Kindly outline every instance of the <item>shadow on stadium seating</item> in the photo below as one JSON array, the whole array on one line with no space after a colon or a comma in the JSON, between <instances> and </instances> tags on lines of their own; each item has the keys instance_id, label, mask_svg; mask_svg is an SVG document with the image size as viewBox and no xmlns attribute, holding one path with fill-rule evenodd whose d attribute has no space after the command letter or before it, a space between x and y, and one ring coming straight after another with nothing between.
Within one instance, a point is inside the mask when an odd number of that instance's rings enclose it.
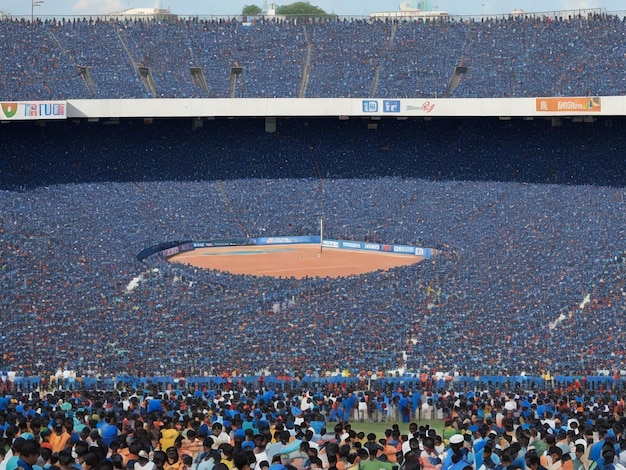
<instances>
[{"instance_id":1,"label":"shadow on stadium seating","mask_svg":"<svg viewBox=\"0 0 626 470\"><path fill-rule=\"evenodd\" d=\"M499 121L492 119L379 121L377 130L368 130L366 120L303 119L279 120L277 133L265 133L262 119L218 120L205 121L201 129L192 130L190 120L162 120L146 126L142 120L122 120L119 124L51 122L42 127L27 123L7 123L0 138L4 150L0 165L0 188L7 190L27 190L39 186L104 182L182 181L291 178L298 179L338 179L392 177L434 180L493 181L550 184L624 186L626 163L620 154L622 129L626 121L620 120L579 123L564 120L562 126L553 128L547 120L523 121Z\"/></svg>"}]
</instances>

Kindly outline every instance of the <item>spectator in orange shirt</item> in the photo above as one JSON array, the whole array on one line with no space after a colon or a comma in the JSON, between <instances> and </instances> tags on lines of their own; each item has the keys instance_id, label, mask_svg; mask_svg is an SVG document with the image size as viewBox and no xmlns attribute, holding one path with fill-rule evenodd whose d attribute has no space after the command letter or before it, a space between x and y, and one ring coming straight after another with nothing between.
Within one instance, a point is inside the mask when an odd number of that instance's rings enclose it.
<instances>
[{"instance_id":1,"label":"spectator in orange shirt","mask_svg":"<svg viewBox=\"0 0 626 470\"><path fill-rule=\"evenodd\" d=\"M67 446L71 436L67 431L64 425L61 421L57 421L54 426L53 432L50 434L49 439L53 454L58 453L67 448Z\"/></svg>"},{"instance_id":2,"label":"spectator in orange shirt","mask_svg":"<svg viewBox=\"0 0 626 470\"><path fill-rule=\"evenodd\" d=\"M387 461L393 464L397 464L397 447L391 443L389 439L381 439L381 443L383 446L383 454L387 457Z\"/></svg>"}]
</instances>

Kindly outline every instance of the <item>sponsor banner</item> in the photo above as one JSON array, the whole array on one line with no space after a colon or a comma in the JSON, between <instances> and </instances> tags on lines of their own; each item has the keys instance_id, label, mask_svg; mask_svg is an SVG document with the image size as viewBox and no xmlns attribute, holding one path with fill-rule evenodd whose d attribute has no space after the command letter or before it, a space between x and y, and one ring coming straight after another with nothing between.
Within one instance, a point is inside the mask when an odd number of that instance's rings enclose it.
<instances>
[{"instance_id":1,"label":"sponsor banner","mask_svg":"<svg viewBox=\"0 0 626 470\"><path fill-rule=\"evenodd\" d=\"M365 113L377 113L378 111L378 101L376 100L363 100L362 103L362 111Z\"/></svg>"},{"instance_id":2,"label":"sponsor banner","mask_svg":"<svg viewBox=\"0 0 626 470\"><path fill-rule=\"evenodd\" d=\"M589 112L598 113L602 111L601 102L601 97L566 97L562 98L536 98L536 112L559 112L563 113L576 112Z\"/></svg>"},{"instance_id":3,"label":"sponsor banner","mask_svg":"<svg viewBox=\"0 0 626 470\"><path fill-rule=\"evenodd\" d=\"M399 114L404 111L417 112L408 114L429 114L435 109L435 102L427 100L411 100L389 99L378 100L374 99L367 100L362 100L361 103L362 112L368 114Z\"/></svg>"},{"instance_id":4,"label":"sponsor banner","mask_svg":"<svg viewBox=\"0 0 626 470\"><path fill-rule=\"evenodd\" d=\"M177 254L195 250L195 244L191 242L185 244L168 248L163 250L158 254L164 258L168 258Z\"/></svg>"},{"instance_id":5,"label":"sponsor banner","mask_svg":"<svg viewBox=\"0 0 626 470\"><path fill-rule=\"evenodd\" d=\"M435 103L431 101L425 100L427 101L409 101L405 100L405 111L419 111L423 113L428 114L433 111L435 107Z\"/></svg>"},{"instance_id":6,"label":"sponsor banner","mask_svg":"<svg viewBox=\"0 0 626 470\"><path fill-rule=\"evenodd\" d=\"M55 119L67 119L67 108L66 101L34 101L30 102L0 102L0 120L32 120Z\"/></svg>"},{"instance_id":7,"label":"sponsor banner","mask_svg":"<svg viewBox=\"0 0 626 470\"><path fill-rule=\"evenodd\" d=\"M399 113L401 110L401 101L399 100L383 100L383 112L386 113Z\"/></svg>"},{"instance_id":8,"label":"sponsor banner","mask_svg":"<svg viewBox=\"0 0 626 470\"><path fill-rule=\"evenodd\" d=\"M323 240L322 242L322 246L324 247L335 248L339 248L339 243L338 241L328 240Z\"/></svg>"},{"instance_id":9,"label":"sponsor banner","mask_svg":"<svg viewBox=\"0 0 626 470\"><path fill-rule=\"evenodd\" d=\"M254 238L250 240L246 239L215 239L217 240L201 241L194 242L194 247L197 248L219 247L228 246L238 246L247 245L253 243Z\"/></svg>"},{"instance_id":10,"label":"sponsor banner","mask_svg":"<svg viewBox=\"0 0 626 470\"><path fill-rule=\"evenodd\" d=\"M364 249L369 250L380 251L381 249L380 244L370 243L365 243L364 245Z\"/></svg>"},{"instance_id":11,"label":"sponsor banner","mask_svg":"<svg viewBox=\"0 0 626 470\"><path fill-rule=\"evenodd\" d=\"M415 253L415 247L400 245L394 245L392 251L396 253L400 253L413 254Z\"/></svg>"},{"instance_id":12,"label":"sponsor banner","mask_svg":"<svg viewBox=\"0 0 626 470\"><path fill-rule=\"evenodd\" d=\"M346 241L342 241L340 246L343 248L356 249L360 249L362 248L362 244L359 242Z\"/></svg>"},{"instance_id":13,"label":"sponsor banner","mask_svg":"<svg viewBox=\"0 0 626 470\"><path fill-rule=\"evenodd\" d=\"M260 238L250 239L250 242L261 245L284 244L311 243L320 243L320 236L284 236L282 237L264 237Z\"/></svg>"},{"instance_id":14,"label":"sponsor banner","mask_svg":"<svg viewBox=\"0 0 626 470\"><path fill-rule=\"evenodd\" d=\"M214 242L206 241L203 241L199 242L194 242L194 246L196 249L201 248L213 247L216 246L212 243Z\"/></svg>"}]
</instances>

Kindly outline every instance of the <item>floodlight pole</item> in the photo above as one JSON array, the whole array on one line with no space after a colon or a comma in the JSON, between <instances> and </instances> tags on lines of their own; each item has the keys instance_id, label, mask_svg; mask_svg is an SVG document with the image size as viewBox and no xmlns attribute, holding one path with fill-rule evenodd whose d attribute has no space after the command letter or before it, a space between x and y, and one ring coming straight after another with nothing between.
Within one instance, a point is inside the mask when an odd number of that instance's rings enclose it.
<instances>
[{"instance_id":1,"label":"floodlight pole","mask_svg":"<svg viewBox=\"0 0 626 470\"><path fill-rule=\"evenodd\" d=\"M35 7L40 6L44 3L44 0L31 0L31 25L35 24L34 23L34 11Z\"/></svg>"}]
</instances>

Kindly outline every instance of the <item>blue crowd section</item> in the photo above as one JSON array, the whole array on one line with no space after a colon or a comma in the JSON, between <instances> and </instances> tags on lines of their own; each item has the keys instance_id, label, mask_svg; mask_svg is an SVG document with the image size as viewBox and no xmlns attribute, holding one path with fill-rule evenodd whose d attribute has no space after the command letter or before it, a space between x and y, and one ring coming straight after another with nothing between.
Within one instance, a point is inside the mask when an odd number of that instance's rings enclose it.
<instances>
[{"instance_id":1,"label":"blue crowd section","mask_svg":"<svg viewBox=\"0 0 626 470\"><path fill-rule=\"evenodd\" d=\"M142 120L121 120L120 124L47 122L43 128L29 123L13 122L1 127L0 189L16 190L60 184L238 180L247 178L264 180L299 179L346 179L380 177L434 180L471 180L566 185L597 185L622 187L626 182L626 164L622 152L626 122L622 119L602 119L595 123L563 122L561 127L550 127L550 121L497 121L492 119L380 120L376 130L369 130L363 120L303 119L279 120L276 134L265 133L263 120L246 119L205 121L203 128L193 131L188 120L161 120L146 126ZM263 205L276 205L291 196L273 192L261 198ZM338 207L361 195L357 191L345 201L336 199L327 201ZM319 233L319 217L316 227L307 234ZM364 214L371 201L362 201ZM249 238L240 233L228 238ZM206 234L200 234L197 240L206 239ZM249 236L264 235L250 232Z\"/></svg>"},{"instance_id":2,"label":"blue crowd section","mask_svg":"<svg viewBox=\"0 0 626 470\"><path fill-rule=\"evenodd\" d=\"M3 59L0 74L0 100L24 100L174 97L178 98L277 97L397 97L507 97L621 95L626 94L626 22L616 16L599 15L581 18L527 18L482 20L452 20L448 22L399 22L344 20L307 24L302 22L258 20L252 23L233 21L178 20L170 22L151 20L52 20L34 22L6 19L0 22L0 55ZM155 88L145 87L137 71L139 66L150 68ZM242 72L231 91L230 77L231 67L242 67ZM200 68L204 79L193 79L189 68Z\"/></svg>"},{"instance_id":3,"label":"blue crowd section","mask_svg":"<svg viewBox=\"0 0 626 470\"><path fill-rule=\"evenodd\" d=\"M278 119L276 133L265 133L263 120L210 120L194 132L189 120L121 121L118 126L84 122L8 123L0 128L0 339L4 345L0 368L24 376L42 376L66 369L88 376L219 376L223 374L324 376L328 373L388 370L457 372L461 376L571 376L590 376L624 369L626 334L622 324L626 307L626 161L624 157L625 119L601 119L591 124L564 120L559 128L547 120L380 120L375 131L361 119ZM443 252L430 260L410 266L336 279L282 279L234 275L156 260L148 266L135 260L139 250L170 240L224 240L317 234L323 216L324 238L432 247Z\"/></svg>"}]
</instances>

